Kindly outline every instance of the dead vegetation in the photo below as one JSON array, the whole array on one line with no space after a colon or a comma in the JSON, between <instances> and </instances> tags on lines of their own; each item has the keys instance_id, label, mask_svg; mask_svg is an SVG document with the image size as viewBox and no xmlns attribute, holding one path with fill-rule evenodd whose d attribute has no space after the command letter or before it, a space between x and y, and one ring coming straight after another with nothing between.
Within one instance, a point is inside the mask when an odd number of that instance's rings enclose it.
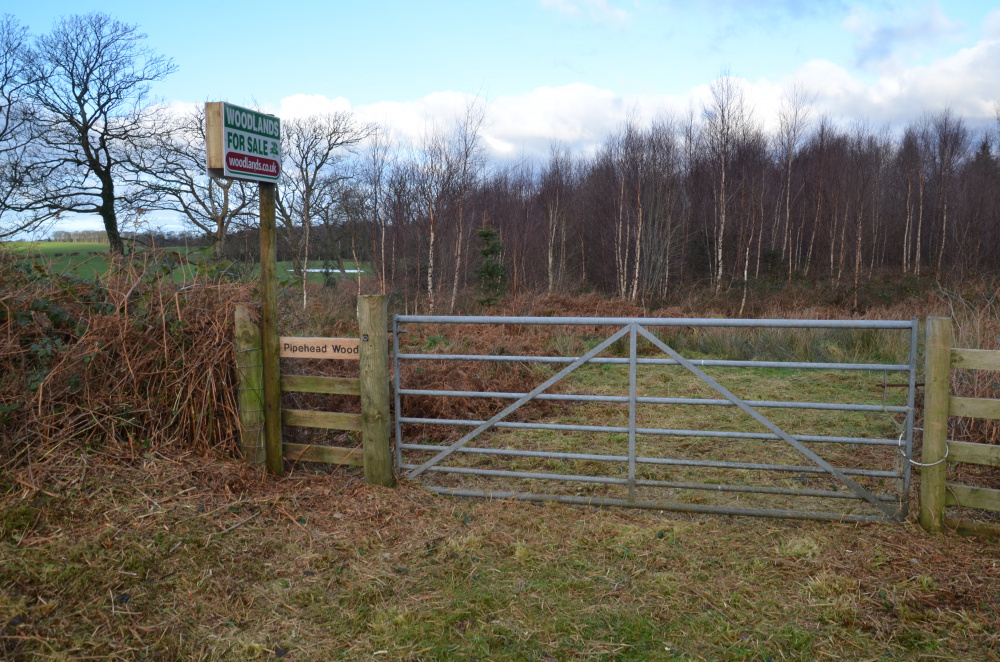
<instances>
[{"instance_id":1,"label":"dead vegetation","mask_svg":"<svg viewBox=\"0 0 1000 662\"><path fill-rule=\"evenodd\" d=\"M0 251L0 438L0 454L8 467L55 452L72 452L80 446L124 445L133 455L158 445L230 453L238 430L232 328L233 306L251 301L252 287L216 273L196 273L194 279L176 283L171 277L172 255L149 251L119 264L97 282L60 274L42 263L26 263Z\"/></svg>"},{"instance_id":2,"label":"dead vegetation","mask_svg":"<svg viewBox=\"0 0 1000 662\"><path fill-rule=\"evenodd\" d=\"M354 470L341 470L336 477L295 471L278 481L236 462L187 453L131 455L121 448L75 455L35 467L36 490L7 479L0 507L0 649L5 659L237 660L270 659L514 660L531 659L715 660L916 659L1000 659L1000 545L950 536L929 537L913 524L863 526L669 515L618 510L435 498L412 484L393 489L369 489Z\"/></svg>"}]
</instances>

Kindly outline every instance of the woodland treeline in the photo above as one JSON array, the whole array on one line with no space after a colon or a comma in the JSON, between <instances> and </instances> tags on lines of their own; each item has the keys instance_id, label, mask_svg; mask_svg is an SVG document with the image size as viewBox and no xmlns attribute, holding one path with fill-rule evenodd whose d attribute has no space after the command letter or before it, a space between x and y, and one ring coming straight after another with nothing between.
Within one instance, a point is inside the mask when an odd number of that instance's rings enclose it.
<instances>
[{"instance_id":1,"label":"woodland treeline","mask_svg":"<svg viewBox=\"0 0 1000 662\"><path fill-rule=\"evenodd\" d=\"M483 284L481 248L490 245L492 285L512 290L553 291L593 289L631 300L666 300L698 283L719 291L765 279L819 278L855 290L868 279L910 276L953 280L999 271L1000 259L1000 164L995 127L974 127L949 108L931 110L904 128L877 126L862 119L846 124L815 114L801 88L789 88L776 119L756 115L738 79L724 75L715 80L705 106L685 116L626 121L590 153L575 153L555 142L545 158L500 159L487 151L488 106L476 99L448 126L429 126L422 138L409 144L393 139L387 128L364 124L347 112L282 120L283 175L277 191L281 252L297 270L361 262L381 290L401 293L420 310L449 313L464 294ZM121 224L141 228L164 211L176 213L221 256L252 257L257 213L256 185L205 176L203 111L181 116L149 98L149 85L173 72L173 62L146 49L138 29L100 13L65 18L48 34L34 38L9 15L0 26L3 198L0 202L0 239L72 212L101 215L113 250L122 250Z\"/></svg>"}]
</instances>

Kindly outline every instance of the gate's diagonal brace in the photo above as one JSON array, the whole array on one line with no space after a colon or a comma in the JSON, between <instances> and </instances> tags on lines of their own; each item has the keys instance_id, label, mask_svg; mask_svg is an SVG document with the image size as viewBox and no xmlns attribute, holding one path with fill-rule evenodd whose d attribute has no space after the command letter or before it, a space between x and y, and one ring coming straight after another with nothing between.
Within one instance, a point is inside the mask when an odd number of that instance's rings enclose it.
<instances>
[{"instance_id":1,"label":"gate's diagonal brace","mask_svg":"<svg viewBox=\"0 0 1000 662\"><path fill-rule=\"evenodd\" d=\"M685 368L767 428L863 498L894 520L898 514L870 492L834 467L794 438L705 373L640 325L638 332Z\"/></svg>"},{"instance_id":2,"label":"gate's diagonal brace","mask_svg":"<svg viewBox=\"0 0 1000 662\"><path fill-rule=\"evenodd\" d=\"M406 476L411 479L416 477L474 439L478 435L490 428L539 394L558 382L579 367L603 351L614 342L628 333L631 326L625 326L600 344L567 366L562 370L491 418L491 419L480 425L456 442L435 456L411 471Z\"/></svg>"}]
</instances>

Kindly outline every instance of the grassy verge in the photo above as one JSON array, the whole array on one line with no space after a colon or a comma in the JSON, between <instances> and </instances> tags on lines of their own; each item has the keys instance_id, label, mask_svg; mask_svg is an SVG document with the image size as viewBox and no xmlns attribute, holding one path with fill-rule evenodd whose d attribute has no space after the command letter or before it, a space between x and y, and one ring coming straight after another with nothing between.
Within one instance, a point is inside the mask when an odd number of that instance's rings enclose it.
<instances>
[{"instance_id":1,"label":"grassy verge","mask_svg":"<svg viewBox=\"0 0 1000 662\"><path fill-rule=\"evenodd\" d=\"M136 462L94 454L69 458L29 479L9 476L0 505L0 617L4 625L0 642L8 659L252 659L535 660L610 659L636 660L997 659L1000 547L967 539L928 537L913 525L856 526L674 516L654 513L435 498L415 486L370 490L354 473L294 474L278 482L230 461L151 454Z\"/></svg>"}]
</instances>

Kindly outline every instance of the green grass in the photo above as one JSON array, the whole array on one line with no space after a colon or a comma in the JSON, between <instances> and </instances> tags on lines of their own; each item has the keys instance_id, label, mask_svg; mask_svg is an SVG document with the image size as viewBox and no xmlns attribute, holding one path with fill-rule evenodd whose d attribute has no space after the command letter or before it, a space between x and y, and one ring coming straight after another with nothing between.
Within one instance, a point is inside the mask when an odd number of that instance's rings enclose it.
<instances>
[{"instance_id":1,"label":"green grass","mask_svg":"<svg viewBox=\"0 0 1000 662\"><path fill-rule=\"evenodd\" d=\"M97 243L51 242L10 241L2 244L4 248L17 253L29 253L33 255L51 256L55 254L78 253L86 255L108 251L108 245Z\"/></svg>"},{"instance_id":2,"label":"green grass","mask_svg":"<svg viewBox=\"0 0 1000 662\"><path fill-rule=\"evenodd\" d=\"M0 246L0 250L8 250L16 254L23 254L37 260L44 260L54 271L93 280L108 272L108 245L65 242L2 242ZM176 265L173 270L173 279L178 282L194 280L200 268L216 268L212 262L205 259L205 249L195 248L174 247L166 249L187 257L187 263ZM288 280L292 275L293 263L289 261L277 262L277 272L280 279ZM308 276L308 282L320 284L324 283L324 274L312 272ZM357 265L352 261L344 261L344 269L356 269ZM234 273L240 272L244 267L237 262L230 270ZM310 268L322 268L322 261L315 261L310 262ZM259 273L259 265L254 265L250 272L255 275ZM357 274L347 274L336 278L356 278Z\"/></svg>"},{"instance_id":3,"label":"green grass","mask_svg":"<svg viewBox=\"0 0 1000 662\"><path fill-rule=\"evenodd\" d=\"M81 278L94 279L107 272L108 266L107 254L108 248L107 244L62 242L5 242L0 245L0 250L8 250L16 254L21 254L42 260L58 273L67 273Z\"/></svg>"}]
</instances>

